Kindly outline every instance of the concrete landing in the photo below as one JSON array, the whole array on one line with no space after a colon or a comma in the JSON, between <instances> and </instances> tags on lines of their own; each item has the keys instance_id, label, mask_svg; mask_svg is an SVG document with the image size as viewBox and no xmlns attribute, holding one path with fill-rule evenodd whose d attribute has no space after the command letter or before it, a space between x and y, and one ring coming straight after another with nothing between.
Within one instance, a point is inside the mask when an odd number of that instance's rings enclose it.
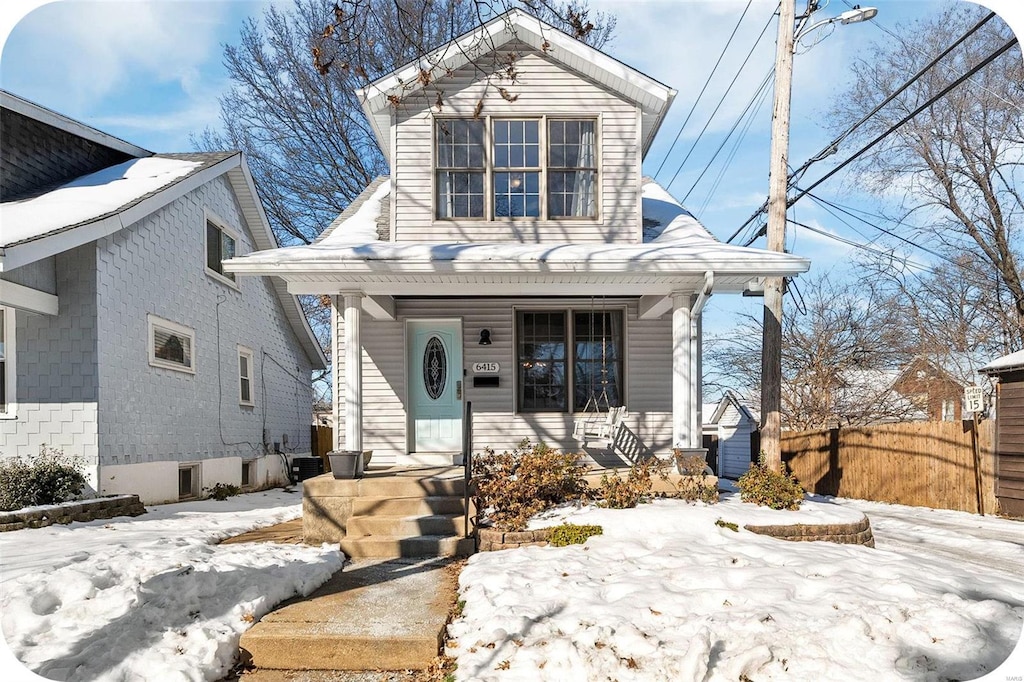
<instances>
[{"instance_id":1,"label":"concrete landing","mask_svg":"<svg viewBox=\"0 0 1024 682\"><path fill-rule=\"evenodd\" d=\"M354 560L308 597L289 603L265 616L241 637L242 661L250 660L257 669L367 671L425 669L439 653L449 610L456 597L455 579L444 567L449 561L438 559Z\"/></svg>"}]
</instances>

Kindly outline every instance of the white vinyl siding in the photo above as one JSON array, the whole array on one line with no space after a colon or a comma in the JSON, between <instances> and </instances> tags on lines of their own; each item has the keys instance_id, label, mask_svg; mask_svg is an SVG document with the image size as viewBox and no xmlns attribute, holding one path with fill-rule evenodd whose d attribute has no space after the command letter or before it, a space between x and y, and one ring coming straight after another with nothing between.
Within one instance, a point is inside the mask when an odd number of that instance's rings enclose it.
<instances>
[{"instance_id":1,"label":"white vinyl siding","mask_svg":"<svg viewBox=\"0 0 1024 682\"><path fill-rule=\"evenodd\" d=\"M508 103L470 68L460 69L439 86L445 91L441 113L434 106L437 92L431 87L408 97L396 114L394 132L392 239L399 242L446 241L472 242L479 241L611 243L639 243L642 231L638 220L640 149L637 143L639 120L637 107L524 46L515 46L520 58L516 63L517 81L509 87L519 98ZM481 115L491 120L536 118L577 120L588 119L596 121L597 218L517 219L435 219L436 178L434 170L433 129L435 118L471 118L481 97L485 100Z\"/></svg>"},{"instance_id":2,"label":"white vinyl siding","mask_svg":"<svg viewBox=\"0 0 1024 682\"><path fill-rule=\"evenodd\" d=\"M148 337L149 363L153 366L191 373L195 373L194 359L195 355L195 333L191 328L160 318L154 315L148 315L148 321L149 333Z\"/></svg>"},{"instance_id":3,"label":"white vinyl siding","mask_svg":"<svg viewBox=\"0 0 1024 682\"><path fill-rule=\"evenodd\" d=\"M404 327L406 318L458 318L462 319L466 399L473 403L475 453L489 445L499 451L512 448L521 438L544 439L551 447L575 451L579 446L572 438L574 413L515 413L516 355L513 322L516 310L590 308L577 299L481 298L477 299L398 299L396 321L376 320L364 313L362 317L363 367L363 448L374 451L374 461L394 463L407 451L405 402L406 396L405 343ZM602 305L608 309L625 310L625 399L628 411L624 422L649 451L666 452L672 442L672 352L670 315L656 320L638 320L636 300L607 298ZM499 387L474 387L472 365L479 362L498 362ZM335 400L344 405L344 362L335 364ZM336 316L335 357L344 357L344 322L340 314ZM490 329L492 345L479 346L480 329ZM339 409L335 433L344 434L344 411Z\"/></svg>"}]
</instances>

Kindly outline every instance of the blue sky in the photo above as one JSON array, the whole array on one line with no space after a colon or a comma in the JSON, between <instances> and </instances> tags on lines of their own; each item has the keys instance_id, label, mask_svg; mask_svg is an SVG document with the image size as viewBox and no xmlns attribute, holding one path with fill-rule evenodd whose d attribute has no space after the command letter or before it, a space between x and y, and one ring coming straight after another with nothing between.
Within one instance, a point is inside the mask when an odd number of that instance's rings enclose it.
<instances>
[{"instance_id":1,"label":"blue sky","mask_svg":"<svg viewBox=\"0 0 1024 682\"><path fill-rule=\"evenodd\" d=\"M0 87L157 153L191 150L190 135L218 123L218 97L229 85L222 63L223 44L237 43L241 26L248 17L258 18L267 0L70 0L46 4L37 0L6 0L0 12L0 40L6 36L0 61ZM746 0L653 0L649 1L591 0L592 6L618 15L617 37L606 50L624 62L680 91L643 168L653 176L746 4ZM886 37L872 22L819 30L814 36L824 38L812 48L800 48L795 61L790 161L795 166L817 151L831 139L820 123L830 99L846 82L845 62L868 42ZM708 195L719 166L714 166L685 202L711 231L724 241L766 198L771 100L769 96L714 195ZM776 27L772 22L731 94L670 189L682 200L772 64ZM714 80L658 178L664 184L669 181L759 32L771 19L777 0L755 0ZM792 250L813 260L813 270L843 270L854 255L850 247L798 228L788 236ZM760 299L714 296L706 312L705 334L728 334L738 311L760 315ZM934 0L860 0L880 8L875 22L889 28L937 10L943 4ZM814 207L797 205L796 219L857 241L865 240ZM1024 32L1024 4L1019 0L985 0L985 5L999 12L1020 34ZM841 180L822 186L822 194L846 204L864 200ZM814 18L829 18L849 8L843 0L831 0Z\"/></svg>"}]
</instances>

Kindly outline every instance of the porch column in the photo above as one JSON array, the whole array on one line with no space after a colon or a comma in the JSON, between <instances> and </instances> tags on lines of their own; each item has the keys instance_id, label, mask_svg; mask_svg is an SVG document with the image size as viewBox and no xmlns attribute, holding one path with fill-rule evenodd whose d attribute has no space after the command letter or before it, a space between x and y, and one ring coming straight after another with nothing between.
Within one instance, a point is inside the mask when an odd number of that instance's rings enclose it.
<instances>
[{"instance_id":1,"label":"porch column","mask_svg":"<svg viewBox=\"0 0 1024 682\"><path fill-rule=\"evenodd\" d=\"M674 293L672 297L673 313L672 321L673 337L673 447L689 448L700 447L700 424L696 423L699 410L700 377L698 367L696 332L691 311L693 296L687 293Z\"/></svg>"},{"instance_id":2,"label":"porch column","mask_svg":"<svg viewBox=\"0 0 1024 682\"><path fill-rule=\"evenodd\" d=\"M360 329L362 293L344 293L345 367L345 450L362 452L363 448L362 427L362 353Z\"/></svg>"}]
</instances>

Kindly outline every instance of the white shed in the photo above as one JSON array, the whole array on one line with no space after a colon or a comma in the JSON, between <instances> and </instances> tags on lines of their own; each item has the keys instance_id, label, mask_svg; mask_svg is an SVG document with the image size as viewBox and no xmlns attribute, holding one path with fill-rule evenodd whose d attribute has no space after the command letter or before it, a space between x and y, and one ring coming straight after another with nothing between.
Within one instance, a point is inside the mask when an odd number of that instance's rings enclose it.
<instances>
[{"instance_id":1,"label":"white shed","mask_svg":"<svg viewBox=\"0 0 1024 682\"><path fill-rule=\"evenodd\" d=\"M732 392L727 392L718 404L705 411L703 430L705 435L717 436L717 460L716 473L719 477L736 480L750 467L752 435L757 431L758 422L750 410Z\"/></svg>"}]
</instances>

